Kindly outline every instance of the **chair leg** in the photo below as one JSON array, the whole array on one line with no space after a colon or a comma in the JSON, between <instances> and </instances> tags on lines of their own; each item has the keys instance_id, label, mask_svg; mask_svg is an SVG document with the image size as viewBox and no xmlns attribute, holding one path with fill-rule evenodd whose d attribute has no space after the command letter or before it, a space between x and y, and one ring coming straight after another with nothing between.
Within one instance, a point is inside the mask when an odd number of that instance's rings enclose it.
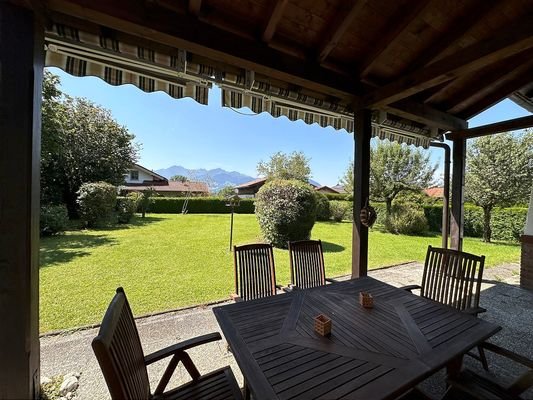
<instances>
[{"instance_id":1,"label":"chair leg","mask_svg":"<svg viewBox=\"0 0 533 400\"><path fill-rule=\"evenodd\" d=\"M249 388L247 384L246 378L244 378L243 387L243 396L244 400L251 400L251 393Z\"/></svg>"},{"instance_id":2,"label":"chair leg","mask_svg":"<svg viewBox=\"0 0 533 400\"><path fill-rule=\"evenodd\" d=\"M484 350L481 346L478 346L479 356L480 356L480 360L484 369L487 371L489 371L488 363L486 357Z\"/></svg>"}]
</instances>

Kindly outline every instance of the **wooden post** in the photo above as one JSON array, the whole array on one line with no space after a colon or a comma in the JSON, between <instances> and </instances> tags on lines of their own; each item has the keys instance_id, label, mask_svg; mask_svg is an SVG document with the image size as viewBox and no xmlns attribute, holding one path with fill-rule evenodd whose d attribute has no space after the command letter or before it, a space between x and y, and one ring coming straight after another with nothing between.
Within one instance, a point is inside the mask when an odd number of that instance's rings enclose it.
<instances>
[{"instance_id":1,"label":"wooden post","mask_svg":"<svg viewBox=\"0 0 533 400\"><path fill-rule=\"evenodd\" d=\"M462 250L464 222L464 184L465 168L466 146L466 139L462 138L453 139L453 167L452 190L452 207L451 230L450 234L451 238L450 249Z\"/></svg>"},{"instance_id":2,"label":"wooden post","mask_svg":"<svg viewBox=\"0 0 533 400\"><path fill-rule=\"evenodd\" d=\"M367 109L363 109L355 112L354 142L355 146L354 157L354 182L353 205L353 226L352 249L352 278L366 276L368 268L368 228L362 225L360 219L360 212L369 196L370 158L371 120L371 111Z\"/></svg>"},{"instance_id":3,"label":"wooden post","mask_svg":"<svg viewBox=\"0 0 533 400\"><path fill-rule=\"evenodd\" d=\"M38 266L39 246L39 178L41 111L41 94L44 53L44 31L33 11L5 2L0 2L0 242L0 377L0 398L35 399L39 397L39 292Z\"/></svg>"}]
</instances>

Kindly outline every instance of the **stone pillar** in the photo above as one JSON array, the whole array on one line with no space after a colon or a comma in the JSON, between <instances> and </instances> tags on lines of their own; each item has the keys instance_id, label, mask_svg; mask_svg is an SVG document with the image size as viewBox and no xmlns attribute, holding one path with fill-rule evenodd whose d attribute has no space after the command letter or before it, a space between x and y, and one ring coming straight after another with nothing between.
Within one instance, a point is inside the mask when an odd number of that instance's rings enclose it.
<instances>
[{"instance_id":1,"label":"stone pillar","mask_svg":"<svg viewBox=\"0 0 533 400\"><path fill-rule=\"evenodd\" d=\"M521 239L522 244L521 259L520 282L520 286L526 289L533 290L533 190L532 190L524 233Z\"/></svg>"}]
</instances>

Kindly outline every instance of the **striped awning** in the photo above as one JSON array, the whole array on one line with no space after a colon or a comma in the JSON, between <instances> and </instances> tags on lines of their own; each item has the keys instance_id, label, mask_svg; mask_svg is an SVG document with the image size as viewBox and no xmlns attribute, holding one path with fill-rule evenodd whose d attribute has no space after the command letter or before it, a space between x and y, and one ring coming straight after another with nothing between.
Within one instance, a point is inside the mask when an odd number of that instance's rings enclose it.
<instances>
[{"instance_id":1,"label":"striped awning","mask_svg":"<svg viewBox=\"0 0 533 400\"><path fill-rule=\"evenodd\" d=\"M148 48L121 41L98 34L83 31L60 24L54 24L51 29L46 31L45 39L46 49L46 55L45 66L57 67L74 76L96 76L115 86L127 84L132 84L146 92L162 91L177 99L189 97L204 105L208 104L208 92L212 84L209 80L201 76L202 70L201 66L188 62L186 52L178 49L172 54L168 54Z\"/></svg>"}]
</instances>

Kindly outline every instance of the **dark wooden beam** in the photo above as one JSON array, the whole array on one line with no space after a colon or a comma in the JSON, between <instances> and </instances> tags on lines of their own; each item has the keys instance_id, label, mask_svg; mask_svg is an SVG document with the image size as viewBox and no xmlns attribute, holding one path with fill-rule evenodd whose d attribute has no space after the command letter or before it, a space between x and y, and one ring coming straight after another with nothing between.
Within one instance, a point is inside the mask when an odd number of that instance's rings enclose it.
<instances>
[{"instance_id":1,"label":"dark wooden beam","mask_svg":"<svg viewBox=\"0 0 533 400\"><path fill-rule=\"evenodd\" d=\"M478 127L454 131L446 135L447 140L464 139L469 139L503 132L507 132L517 130L533 127L533 115L523 117L486 125L483 125Z\"/></svg>"},{"instance_id":2,"label":"dark wooden beam","mask_svg":"<svg viewBox=\"0 0 533 400\"><path fill-rule=\"evenodd\" d=\"M272 12L269 17L262 35L262 42L269 43L272 39L275 33L277 26L283 15L283 13L288 2L288 0L277 0L275 4Z\"/></svg>"},{"instance_id":3,"label":"dark wooden beam","mask_svg":"<svg viewBox=\"0 0 533 400\"><path fill-rule=\"evenodd\" d=\"M42 82L44 58L44 29L36 15L31 10L14 5L8 2L0 2L0 89L0 199L0 320L2 324L0 332L0 399L39 399L39 361L40 357L39 340L39 180Z\"/></svg>"},{"instance_id":4,"label":"dark wooden beam","mask_svg":"<svg viewBox=\"0 0 533 400\"><path fill-rule=\"evenodd\" d=\"M201 8L202 4L202 0L189 0L188 7L188 11L193 15L197 17L200 15Z\"/></svg>"},{"instance_id":5,"label":"dark wooden beam","mask_svg":"<svg viewBox=\"0 0 533 400\"><path fill-rule=\"evenodd\" d=\"M338 44L344 34L351 24L354 18L367 3L365 0L352 0L352 5L346 12L342 12L341 15L337 16L334 21L330 24L330 31L325 35L326 39L319 48L317 60L319 63L323 63L330 53Z\"/></svg>"},{"instance_id":6,"label":"dark wooden beam","mask_svg":"<svg viewBox=\"0 0 533 400\"><path fill-rule=\"evenodd\" d=\"M411 2L408 7L404 7L398 12L393 15L394 21L390 21L389 28L386 32L379 32L379 38L373 43L369 53L367 54L365 58L356 68L354 75L356 78L360 78L364 77L375 61L390 48L395 41L407 28L414 19L419 15L429 2L429 0L420 0L422 1Z\"/></svg>"},{"instance_id":7,"label":"dark wooden beam","mask_svg":"<svg viewBox=\"0 0 533 400\"><path fill-rule=\"evenodd\" d=\"M311 63L271 48L267 44L243 38L233 33L212 26L190 15L174 13L170 13L166 10L155 8L151 10L150 18L146 17L144 10L133 6L128 2L122 7L115 2L96 0L81 5L71 1L61 0L48 0L47 5L51 11L84 20L135 36L139 36L162 44L183 49L219 62L251 70L281 80L345 100L356 99L355 93L359 90L357 82L320 66L316 62Z\"/></svg>"},{"instance_id":8,"label":"dark wooden beam","mask_svg":"<svg viewBox=\"0 0 533 400\"><path fill-rule=\"evenodd\" d=\"M533 15L527 15L515 24L511 24L503 29L494 33L490 38L469 46L430 65L400 78L378 89L364 97L362 106L367 107L372 106L376 107L395 102L413 95L424 90L457 77L477 70L483 67L533 47Z\"/></svg>"},{"instance_id":9,"label":"dark wooden beam","mask_svg":"<svg viewBox=\"0 0 533 400\"><path fill-rule=\"evenodd\" d=\"M355 115L354 138L355 147L354 156L354 163L353 224L352 247L352 278L366 276L368 269L368 228L361 224L360 213L369 197L370 163L370 140L372 135L371 118L371 110L365 109L363 110L356 110Z\"/></svg>"},{"instance_id":10,"label":"dark wooden beam","mask_svg":"<svg viewBox=\"0 0 533 400\"><path fill-rule=\"evenodd\" d=\"M461 251L463 243L464 221L464 182L465 172L466 150L466 140L461 138L453 140L452 158L453 162L452 193L451 221L450 234L450 248L452 249Z\"/></svg>"}]
</instances>

